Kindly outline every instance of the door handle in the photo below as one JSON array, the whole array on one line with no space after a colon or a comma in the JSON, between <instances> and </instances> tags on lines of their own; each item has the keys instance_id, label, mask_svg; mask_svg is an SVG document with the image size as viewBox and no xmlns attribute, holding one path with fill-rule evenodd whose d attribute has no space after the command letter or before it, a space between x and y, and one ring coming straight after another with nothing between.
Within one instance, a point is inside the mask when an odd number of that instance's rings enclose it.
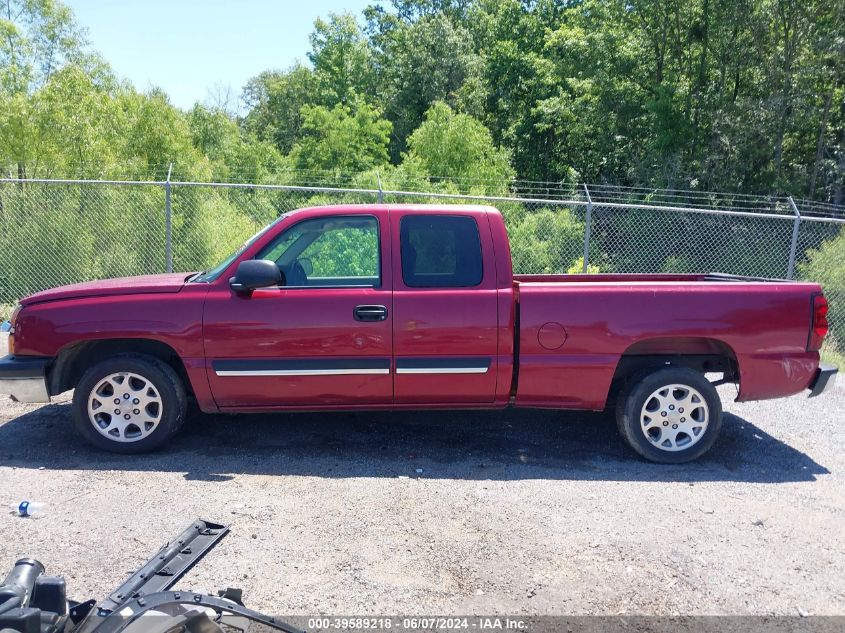
<instances>
[{"instance_id":1,"label":"door handle","mask_svg":"<svg viewBox=\"0 0 845 633\"><path fill-rule=\"evenodd\" d=\"M382 321L386 319L388 315L388 311L386 307L381 305L360 305L355 308L353 312L355 320L368 322L377 321Z\"/></svg>"}]
</instances>

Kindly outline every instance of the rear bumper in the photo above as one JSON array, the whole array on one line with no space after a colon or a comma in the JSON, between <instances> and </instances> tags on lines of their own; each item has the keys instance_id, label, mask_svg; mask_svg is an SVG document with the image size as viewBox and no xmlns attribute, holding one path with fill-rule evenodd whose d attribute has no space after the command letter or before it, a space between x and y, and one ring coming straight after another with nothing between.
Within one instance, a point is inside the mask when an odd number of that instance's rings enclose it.
<instances>
[{"instance_id":1,"label":"rear bumper","mask_svg":"<svg viewBox=\"0 0 845 633\"><path fill-rule=\"evenodd\" d=\"M42 403L51 402L46 379L46 371L51 359L39 357L17 357L9 355L0 359L0 395L8 395L14 400L24 403Z\"/></svg>"},{"instance_id":2,"label":"rear bumper","mask_svg":"<svg viewBox=\"0 0 845 633\"><path fill-rule=\"evenodd\" d=\"M810 385L811 392L808 397L814 397L822 394L832 389L835 382L838 371L837 367L830 365L821 364L816 371L815 375Z\"/></svg>"}]
</instances>

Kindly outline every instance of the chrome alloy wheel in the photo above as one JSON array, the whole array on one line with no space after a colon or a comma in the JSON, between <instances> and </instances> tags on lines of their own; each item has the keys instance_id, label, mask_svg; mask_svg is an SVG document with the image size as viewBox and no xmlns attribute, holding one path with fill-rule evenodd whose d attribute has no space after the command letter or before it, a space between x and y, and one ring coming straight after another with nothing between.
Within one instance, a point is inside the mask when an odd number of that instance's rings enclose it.
<instances>
[{"instance_id":1,"label":"chrome alloy wheel","mask_svg":"<svg viewBox=\"0 0 845 633\"><path fill-rule=\"evenodd\" d=\"M652 445L662 450L671 452L684 450L694 445L704 436L709 420L709 408L702 394L690 386L681 384L671 384L658 388L646 399L641 411L640 419L642 432Z\"/></svg>"},{"instance_id":2,"label":"chrome alloy wheel","mask_svg":"<svg viewBox=\"0 0 845 633\"><path fill-rule=\"evenodd\" d=\"M87 411L89 419L98 432L112 441L125 442L136 442L150 435L156 428L161 420L163 409L161 396L155 386L146 378L136 373L122 372L110 374L99 381L89 394Z\"/></svg>"}]
</instances>

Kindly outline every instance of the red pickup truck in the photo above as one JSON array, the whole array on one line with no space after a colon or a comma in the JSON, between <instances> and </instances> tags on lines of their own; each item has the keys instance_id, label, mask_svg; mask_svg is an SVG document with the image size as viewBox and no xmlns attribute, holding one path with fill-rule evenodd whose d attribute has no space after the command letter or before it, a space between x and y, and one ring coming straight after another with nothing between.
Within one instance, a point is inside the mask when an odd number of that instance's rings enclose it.
<instances>
[{"instance_id":1,"label":"red pickup truck","mask_svg":"<svg viewBox=\"0 0 845 633\"><path fill-rule=\"evenodd\" d=\"M712 446L722 423L717 384L737 383L739 401L783 397L809 389L814 396L831 386L837 368L819 365L819 350L827 330L827 305L819 285L715 275L513 275L505 223L496 208L472 206L352 205L302 209L283 215L214 269L202 273L156 275L78 284L44 291L23 299L10 321L9 355L0 360L0 390L23 402L46 402L54 395L74 388L73 416L80 434L99 447L129 454L155 448L176 432L184 421L189 397L205 412L239 412L313 410L529 407L602 410L614 402L621 433L634 450L649 460L677 463L697 458Z\"/></svg>"}]
</instances>

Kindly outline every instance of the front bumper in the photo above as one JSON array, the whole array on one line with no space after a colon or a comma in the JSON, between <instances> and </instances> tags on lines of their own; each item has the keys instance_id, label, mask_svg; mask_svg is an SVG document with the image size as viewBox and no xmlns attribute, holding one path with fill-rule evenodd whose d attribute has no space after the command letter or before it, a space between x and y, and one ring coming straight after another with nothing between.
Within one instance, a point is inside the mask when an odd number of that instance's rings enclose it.
<instances>
[{"instance_id":1,"label":"front bumper","mask_svg":"<svg viewBox=\"0 0 845 633\"><path fill-rule=\"evenodd\" d=\"M810 385L811 392L808 397L814 397L831 390L836 380L836 376L838 372L838 368L834 366L830 365L821 364L817 370L813 380Z\"/></svg>"},{"instance_id":2,"label":"front bumper","mask_svg":"<svg viewBox=\"0 0 845 633\"><path fill-rule=\"evenodd\" d=\"M42 403L51 402L46 378L46 371L51 359L38 357L17 357L10 354L0 359L0 394L4 394L19 402L26 403Z\"/></svg>"}]
</instances>

